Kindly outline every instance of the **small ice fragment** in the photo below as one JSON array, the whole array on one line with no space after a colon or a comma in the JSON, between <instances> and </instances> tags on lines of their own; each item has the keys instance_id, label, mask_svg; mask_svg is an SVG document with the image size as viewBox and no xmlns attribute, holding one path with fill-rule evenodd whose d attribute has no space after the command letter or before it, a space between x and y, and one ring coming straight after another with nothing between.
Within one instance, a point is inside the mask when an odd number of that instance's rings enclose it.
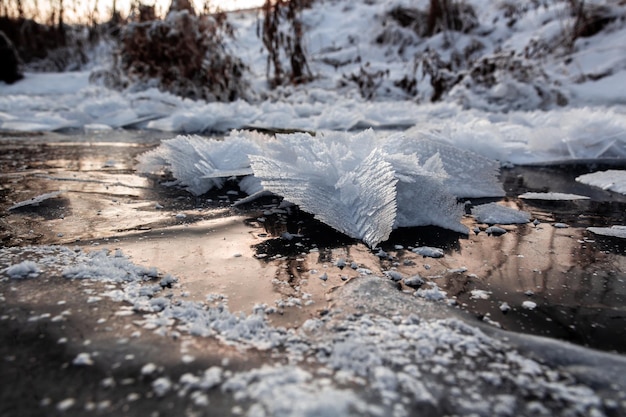
<instances>
[{"instance_id":1,"label":"small ice fragment","mask_svg":"<svg viewBox=\"0 0 626 417\"><path fill-rule=\"evenodd\" d=\"M424 284L424 280L418 275L413 275L413 276L405 278L404 280L404 284L410 287L415 288L419 288Z\"/></svg>"},{"instance_id":2,"label":"small ice fragment","mask_svg":"<svg viewBox=\"0 0 626 417\"><path fill-rule=\"evenodd\" d=\"M141 398L139 394L137 393L131 393L127 395L126 399L129 403L130 402L136 401Z\"/></svg>"},{"instance_id":3,"label":"small ice fragment","mask_svg":"<svg viewBox=\"0 0 626 417\"><path fill-rule=\"evenodd\" d=\"M534 226L538 226L540 223L541 222L537 219L536 218L533 222L533 223Z\"/></svg>"},{"instance_id":4,"label":"small ice fragment","mask_svg":"<svg viewBox=\"0 0 626 417\"><path fill-rule=\"evenodd\" d=\"M175 277L170 274L167 274L160 280L159 285L162 287L171 287L172 284L177 282L178 281L176 277Z\"/></svg>"},{"instance_id":5,"label":"small ice fragment","mask_svg":"<svg viewBox=\"0 0 626 417\"><path fill-rule=\"evenodd\" d=\"M161 397L168 393L172 387L172 383L169 378L165 377L161 377L152 382L152 387L155 393L158 397Z\"/></svg>"},{"instance_id":6,"label":"small ice fragment","mask_svg":"<svg viewBox=\"0 0 626 417\"><path fill-rule=\"evenodd\" d=\"M389 257L389 256L384 250L380 249L379 250L376 254L376 256L382 259L385 259Z\"/></svg>"},{"instance_id":7,"label":"small ice fragment","mask_svg":"<svg viewBox=\"0 0 626 417\"><path fill-rule=\"evenodd\" d=\"M424 257L439 258L444 256L444 252L443 249L425 246L421 246L423 247L418 247L413 249L412 252L413 252Z\"/></svg>"},{"instance_id":8,"label":"small ice fragment","mask_svg":"<svg viewBox=\"0 0 626 417\"><path fill-rule=\"evenodd\" d=\"M194 356L185 354L181 357L181 361L186 364L188 364L194 362L196 358Z\"/></svg>"},{"instance_id":9,"label":"small ice fragment","mask_svg":"<svg viewBox=\"0 0 626 417\"><path fill-rule=\"evenodd\" d=\"M500 227L496 226L489 226L485 231L488 235L499 236L507 233L508 232L504 229Z\"/></svg>"},{"instance_id":10,"label":"small ice fragment","mask_svg":"<svg viewBox=\"0 0 626 417\"><path fill-rule=\"evenodd\" d=\"M402 280L403 279L403 275L399 272L398 271L390 270L391 271L386 271L384 272L387 277L396 282L398 282Z\"/></svg>"},{"instance_id":11,"label":"small ice fragment","mask_svg":"<svg viewBox=\"0 0 626 417\"><path fill-rule=\"evenodd\" d=\"M74 398L67 398L58 403L56 407L58 411L62 412L66 411L75 405L76 401Z\"/></svg>"},{"instance_id":12,"label":"small ice fragment","mask_svg":"<svg viewBox=\"0 0 626 417\"><path fill-rule=\"evenodd\" d=\"M538 305L534 302L530 301L525 301L522 303L522 307L529 310L534 310L537 306Z\"/></svg>"},{"instance_id":13,"label":"small ice fragment","mask_svg":"<svg viewBox=\"0 0 626 417\"><path fill-rule=\"evenodd\" d=\"M159 203L155 203L154 208L157 209L162 209L165 207L160 204Z\"/></svg>"},{"instance_id":14,"label":"small ice fragment","mask_svg":"<svg viewBox=\"0 0 626 417\"><path fill-rule=\"evenodd\" d=\"M328 279L328 275L325 273L324 273L318 277L323 281L326 281Z\"/></svg>"},{"instance_id":15,"label":"small ice fragment","mask_svg":"<svg viewBox=\"0 0 626 417\"><path fill-rule=\"evenodd\" d=\"M502 302L499 307L499 308L503 313L507 313L511 308L507 302Z\"/></svg>"},{"instance_id":16,"label":"small ice fragment","mask_svg":"<svg viewBox=\"0 0 626 417\"><path fill-rule=\"evenodd\" d=\"M585 200L590 199L590 197L575 194L552 192L541 193L535 192L528 192L517 196L521 199L533 200L556 201L562 201Z\"/></svg>"},{"instance_id":17,"label":"small ice fragment","mask_svg":"<svg viewBox=\"0 0 626 417\"><path fill-rule=\"evenodd\" d=\"M106 377L108 378L104 378L100 383L101 387L106 388L113 388L115 385L115 379L111 377Z\"/></svg>"},{"instance_id":18,"label":"small ice fragment","mask_svg":"<svg viewBox=\"0 0 626 417\"><path fill-rule=\"evenodd\" d=\"M472 208L472 214L478 222L492 225L495 224L519 224L528 223L530 218L530 214L524 211L517 210L512 208L500 205L496 203L490 203L481 205Z\"/></svg>"},{"instance_id":19,"label":"small ice fragment","mask_svg":"<svg viewBox=\"0 0 626 417\"><path fill-rule=\"evenodd\" d=\"M619 238L624 239L626 238L626 226L615 225L610 227L588 227L586 230L594 234L602 236Z\"/></svg>"},{"instance_id":20,"label":"small ice fragment","mask_svg":"<svg viewBox=\"0 0 626 417\"><path fill-rule=\"evenodd\" d=\"M73 365L80 366L90 366L94 364L90 354L88 353L82 352L84 353L79 353L76 357L72 362Z\"/></svg>"},{"instance_id":21,"label":"small ice fragment","mask_svg":"<svg viewBox=\"0 0 626 417\"><path fill-rule=\"evenodd\" d=\"M600 171L582 175L576 178L576 181L585 184L601 188L601 189L615 192L623 194L626 194L626 170L608 170L606 171Z\"/></svg>"},{"instance_id":22,"label":"small ice fragment","mask_svg":"<svg viewBox=\"0 0 626 417\"><path fill-rule=\"evenodd\" d=\"M555 223L552 225L556 228L567 228L570 226L564 223L558 222L559 223Z\"/></svg>"},{"instance_id":23,"label":"small ice fragment","mask_svg":"<svg viewBox=\"0 0 626 417\"><path fill-rule=\"evenodd\" d=\"M441 290L437 285L433 283L429 283L432 288L426 289L418 289L414 294L415 296L429 300L434 301L438 301L446 299L446 292Z\"/></svg>"},{"instance_id":24,"label":"small ice fragment","mask_svg":"<svg viewBox=\"0 0 626 417\"><path fill-rule=\"evenodd\" d=\"M209 405L209 399L207 395L199 391L194 391L190 396L195 405L201 407L205 407Z\"/></svg>"},{"instance_id":25,"label":"small ice fragment","mask_svg":"<svg viewBox=\"0 0 626 417\"><path fill-rule=\"evenodd\" d=\"M471 290L471 294L470 299L482 299L484 300L489 299L491 292L483 290L477 289L475 290Z\"/></svg>"},{"instance_id":26,"label":"small ice fragment","mask_svg":"<svg viewBox=\"0 0 626 417\"><path fill-rule=\"evenodd\" d=\"M8 208L8 211L14 210L22 207L31 206L38 206L42 202L48 199L56 197L64 191L55 191L53 192L47 193L31 198L31 199L19 202Z\"/></svg>"},{"instance_id":27,"label":"small ice fragment","mask_svg":"<svg viewBox=\"0 0 626 417\"><path fill-rule=\"evenodd\" d=\"M141 369L141 374L144 375L152 375L157 370L157 366L153 363L146 363Z\"/></svg>"},{"instance_id":28,"label":"small ice fragment","mask_svg":"<svg viewBox=\"0 0 626 417\"><path fill-rule=\"evenodd\" d=\"M335 266L341 269L345 267L346 265L346 260L343 258L338 258L334 263Z\"/></svg>"},{"instance_id":29,"label":"small ice fragment","mask_svg":"<svg viewBox=\"0 0 626 417\"><path fill-rule=\"evenodd\" d=\"M534 294L535 293L531 290L526 290L524 294L527 296L533 296Z\"/></svg>"},{"instance_id":30,"label":"small ice fragment","mask_svg":"<svg viewBox=\"0 0 626 417\"><path fill-rule=\"evenodd\" d=\"M185 213L178 213L174 216L178 219L183 219L187 217Z\"/></svg>"}]
</instances>

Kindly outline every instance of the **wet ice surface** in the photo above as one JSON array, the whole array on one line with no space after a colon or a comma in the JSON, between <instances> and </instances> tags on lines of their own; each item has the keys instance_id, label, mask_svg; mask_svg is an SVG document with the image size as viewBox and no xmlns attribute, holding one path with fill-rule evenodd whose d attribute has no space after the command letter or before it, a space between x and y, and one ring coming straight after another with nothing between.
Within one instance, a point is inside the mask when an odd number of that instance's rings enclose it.
<instances>
[{"instance_id":1,"label":"wet ice surface","mask_svg":"<svg viewBox=\"0 0 626 417\"><path fill-rule=\"evenodd\" d=\"M619 415L625 412L622 356L604 355L532 338L524 334L543 335L605 350L626 351L624 328L624 247L621 240L590 233L585 228L624 224L625 197L573 181L589 168L576 166L508 169L502 175L508 198L501 204L530 213L533 223L500 226L508 232L500 236L486 235L487 226L466 215L462 222L473 231L468 238L439 228L407 228L394 231L388 242L373 250L324 226L293 208L281 208L270 198L233 210L229 203L242 196L235 185L199 198L158 184L159 179L136 176L132 157L156 146L158 139L123 131L122 141L58 135L2 140L2 200L0 270L16 267L2 275L0 304L3 342L3 380L18 381L3 393L6 415L18 415L40 409L82 415L88 410L105 414L148 415L156 409L183 414L320 415L379 414L464 415L474 412L480 415ZM520 200L515 197L526 192L558 192L589 196L589 200L566 201ZM60 195L8 211L13 204L60 189ZM444 257L425 257L419 248L439 248ZM501 335L499 327L525 333ZM56 243L71 249L41 247ZM32 371L33 377L24 376L24 366ZM490 202L473 200L474 206Z\"/></svg>"}]
</instances>

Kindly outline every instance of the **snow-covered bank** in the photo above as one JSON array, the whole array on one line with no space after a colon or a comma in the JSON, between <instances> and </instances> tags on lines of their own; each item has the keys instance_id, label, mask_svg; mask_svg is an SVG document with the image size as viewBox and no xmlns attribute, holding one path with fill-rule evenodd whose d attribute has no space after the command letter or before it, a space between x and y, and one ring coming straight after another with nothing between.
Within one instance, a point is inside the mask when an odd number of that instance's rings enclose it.
<instances>
[{"instance_id":1,"label":"snow-covered bank","mask_svg":"<svg viewBox=\"0 0 626 417\"><path fill-rule=\"evenodd\" d=\"M622 159L626 157L626 107L596 107L555 109L550 111L516 112L496 114L475 110L465 110L455 104L420 104L410 101L371 102L360 99L348 99L327 91L321 97L301 95L302 102L280 102L266 101L253 104L241 101L230 103L204 103L184 99L154 90L130 93L118 93L99 87L86 85L76 91L59 89L59 74L32 74L33 84L50 84L51 91L26 84L24 91L11 86L18 94L3 94L0 98L0 129L22 131L54 130L74 128L97 130L128 127L185 133L215 131L222 132L237 128L292 129L309 131L332 130L345 131L373 127L379 130L409 128L410 133L421 137L437 139L497 160L521 164L597 159ZM76 83L83 85L84 76L76 76Z\"/></svg>"},{"instance_id":2,"label":"snow-covered bank","mask_svg":"<svg viewBox=\"0 0 626 417\"><path fill-rule=\"evenodd\" d=\"M427 37L404 25L398 15L415 13L428 7L427 2L418 2L408 10L403 2L379 0L356 5L340 1L319 2L302 12L307 50L315 79L307 84L269 90L265 78L267 55L256 33L256 12L231 13L230 19L237 36L226 45L249 66L246 77L251 86L249 102L213 103L185 99L153 89L139 92L135 85L122 92L88 84L89 73L39 74L27 73L24 80L13 85L0 84L0 129L23 131L78 129L94 130L131 127L177 133L227 132L232 129L253 128L317 131L323 130L408 129L425 137L436 138L494 159L521 164L587 159L623 159L626 155L626 101L622 87L626 68L626 30L623 6L612 5L607 9L597 9L606 15L609 23L591 36L568 40L576 23L567 2L553 1L540 5L517 6L476 0L466 2L473 11L466 17L474 23L465 31L445 31ZM434 85L456 78L463 79L441 95L438 103L431 103ZM416 92L409 93L401 88L401 80L414 80ZM558 92L559 105L542 103ZM363 86L373 89L363 99Z\"/></svg>"}]
</instances>

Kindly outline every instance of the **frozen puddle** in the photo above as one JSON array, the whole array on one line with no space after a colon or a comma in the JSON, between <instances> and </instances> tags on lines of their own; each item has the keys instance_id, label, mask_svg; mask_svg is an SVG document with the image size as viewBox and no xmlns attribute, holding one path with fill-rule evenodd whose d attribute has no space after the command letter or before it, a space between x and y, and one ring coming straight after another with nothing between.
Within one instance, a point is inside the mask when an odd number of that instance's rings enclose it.
<instances>
[{"instance_id":1,"label":"frozen puddle","mask_svg":"<svg viewBox=\"0 0 626 417\"><path fill-rule=\"evenodd\" d=\"M177 415L492 415L620 415L626 413L624 357L528 335L544 335L606 350L624 351L625 256L620 242L604 241L586 228L623 223L625 198L573 181L583 168L517 168L503 171L502 179L508 198L486 208L521 224L480 223L470 214L461 219L470 236L434 227L397 229L375 250L330 229L306 214L267 197L252 205L230 208L242 196L234 185L197 197L158 184L163 178L138 176L133 170L134 156L156 146L156 140L140 136L115 145L88 146L63 136L7 140L0 178L3 199L1 205L0 294L1 380L17 381L2 394L6 404L30 391L37 401L20 401L17 410L22 414L62 412L69 415L151 414L165 409ZM517 199L526 192L574 194L590 197L582 200ZM475 200L472 207L494 202ZM505 233L487 233L494 226Z\"/></svg>"}]
</instances>

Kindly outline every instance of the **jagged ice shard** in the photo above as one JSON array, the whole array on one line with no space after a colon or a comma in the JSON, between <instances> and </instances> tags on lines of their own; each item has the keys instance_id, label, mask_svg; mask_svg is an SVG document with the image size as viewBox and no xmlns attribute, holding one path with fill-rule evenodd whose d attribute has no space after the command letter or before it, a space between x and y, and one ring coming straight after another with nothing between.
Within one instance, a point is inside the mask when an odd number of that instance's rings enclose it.
<instances>
[{"instance_id":1,"label":"jagged ice shard","mask_svg":"<svg viewBox=\"0 0 626 417\"><path fill-rule=\"evenodd\" d=\"M346 142L342 142L313 137L309 135L297 135L280 135L268 154L276 157L255 155L250 157L251 164L255 177L260 178L264 188L284 197L288 201L297 205L303 210L312 214L321 221L341 232L355 238L362 239L366 244L373 246L389 238L396 216L396 179L392 165L385 161L385 154L376 147L362 160L346 146Z\"/></svg>"}]
</instances>

